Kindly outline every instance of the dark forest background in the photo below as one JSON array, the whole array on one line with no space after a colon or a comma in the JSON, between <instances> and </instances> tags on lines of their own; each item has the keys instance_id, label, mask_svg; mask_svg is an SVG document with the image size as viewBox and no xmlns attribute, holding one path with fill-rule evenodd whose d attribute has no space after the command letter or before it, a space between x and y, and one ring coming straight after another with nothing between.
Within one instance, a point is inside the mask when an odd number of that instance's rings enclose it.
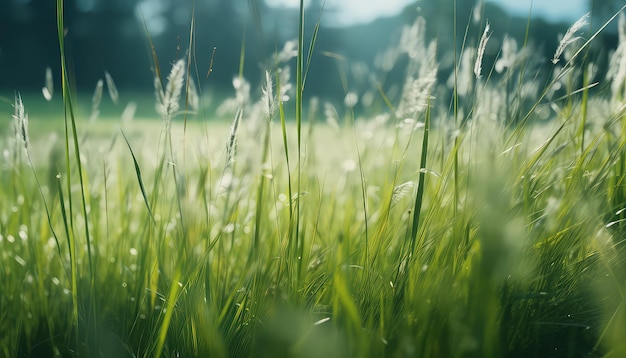
<instances>
[{"instance_id":1,"label":"dark forest background","mask_svg":"<svg viewBox=\"0 0 626 358\"><path fill-rule=\"evenodd\" d=\"M191 16L195 14L196 55L198 72L205 88L232 90L232 77L238 73L242 43L245 47L244 76L254 84L264 75L262 70L275 50L297 36L298 11L290 8L270 8L260 0L198 0L194 3L190 0L65 0L66 40L74 81L79 91L90 91L106 69L113 76L123 96L124 91L152 91L153 66L147 39L150 32L163 67L185 54L188 46ZM307 87L308 94L329 97L343 93L337 70L337 54L347 60L339 64L350 67L356 64L370 68L377 54L382 52L399 37L402 26L413 22L418 15L426 17L428 36L437 37L441 67L440 76L446 77L452 67L451 52L453 48L453 0L423 0L408 6L397 16L377 19L371 23L339 28L324 20L320 30ZM39 90L44 82L45 68L51 67L58 83L59 54L56 31L55 0L1 0L0 5L0 94L7 95L15 91ZM500 8L489 3L485 6L483 19L490 21L494 36L486 57L487 63L497 55L499 41L507 34L522 42L528 19L523 17L512 17ZM543 54L547 65L558 42L558 34L564 32L571 23L554 23L541 18L533 18L530 27L530 39ZM482 25L471 21L475 0L457 0L458 37L459 49L467 23L472 42L481 34ZM621 0L590 0L589 5L593 15L593 25L598 26L620 7ZM322 1L314 0L307 10L306 27L309 37L322 9ZM617 36L615 30L605 32L595 49L599 51L616 47ZM213 75L205 81L213 47L217 47ZM334 11L327 7L325 14Z\"/></svg>"}]
</instances>

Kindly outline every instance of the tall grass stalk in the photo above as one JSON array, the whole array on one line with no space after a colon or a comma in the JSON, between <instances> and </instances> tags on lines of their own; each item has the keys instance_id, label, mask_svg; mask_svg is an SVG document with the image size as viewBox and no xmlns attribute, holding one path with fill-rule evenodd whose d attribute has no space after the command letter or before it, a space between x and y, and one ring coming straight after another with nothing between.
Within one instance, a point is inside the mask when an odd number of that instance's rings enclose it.
<instances>
[{"instance_id":1,"label":"tall grass stalk","mask_svg":"<svg viewBox=\"0 0 626 358\"><path fill-rule=\"evenodd\" d=\"M296 186L297 192L295 202L295 215L294 242L290 245L293 251L291 254L290 261L296 264L295 280L297 288L299 283L302 265L302 257L300 253L304 250L304 243L300 233L301 217L302 169L302 118L303 102L304 80L303 70L304 62L304 47L305 15L304 0L300 0L299 9L298 38L298 53L296 59L296 88L295 111L297 143L297 182Z\"/></svg>"},{"instance_id":2,"label":"tall grass stalk","mask_svg":"<svg viewBox=\"0 0 626 358\"><path fill-rule=\"evenodd\" d=\"M77 277L79 273L77 265L76 239L74 231L74 215L71 192L72 182L70 159L70 140L74 143L73 147L78 175L81 196L82 212L84 220L84 231L87 248L87 255L89 267L89 293L89 309L93 321L97 320L95 313L97 303L95 291L96 274L93 259L89 226L89 215L87 210L86 195L86 187L77 130L68 72L67 67L67 60L65 54L65 43L64 6L63 0L57 0L56 4L57 20L57 32L60 50L62 77L62 91L65 117L65 150L66 172L66 186L68 195L69 213L69 228L66 232L70 246L72 281L72 295L74 303L73 314L75 323L76 335L78 336L79 332L78 299L78 286Z\"/></svg>"}]
</instances>

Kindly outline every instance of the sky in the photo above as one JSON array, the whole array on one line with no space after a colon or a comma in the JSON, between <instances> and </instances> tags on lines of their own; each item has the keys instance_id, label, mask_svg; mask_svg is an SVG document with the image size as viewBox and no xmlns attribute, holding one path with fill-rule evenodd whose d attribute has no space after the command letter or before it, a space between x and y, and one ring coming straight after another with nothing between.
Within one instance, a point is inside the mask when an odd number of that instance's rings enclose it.
<instances>
[{"instance_id":1,"label":"sky","mask_svg":"<svg viewBox=\"0 0 626 358\"><path fill-rule=\"evenodd\" d=\"M332 8L337 10L336 17L332 19L331 23L342 25L348 25L356 23L364 23L381 16L389 16L397 14L406 5L415 2L412 0L327 0L326 4L327 8ZM499 4L512 13L516 15L527 16L532 2L533 10L533 14L543 17L550 21L574 21L579 18L587 11L586 6L587 0L486 0L489 2ZM271 6L286 6L295 7L299 6L299 0L266 0L266 3Z\"/></svg>"}]
</instances>

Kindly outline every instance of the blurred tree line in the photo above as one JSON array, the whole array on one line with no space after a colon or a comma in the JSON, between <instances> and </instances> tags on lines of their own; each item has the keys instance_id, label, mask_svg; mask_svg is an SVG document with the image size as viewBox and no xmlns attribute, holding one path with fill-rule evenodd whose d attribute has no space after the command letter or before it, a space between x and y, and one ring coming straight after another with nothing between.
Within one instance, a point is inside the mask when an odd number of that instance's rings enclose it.
<instances>
[{"instance_id":1,"label":"blurred tree line","mask_svg":"<svg viewBox=\"0 0 626 358\"><path fill-rule=\"evenodd\" d=\"M121 90L152 91L153 66L148 43L149 36L156 46L161 66L168 70L168 64L185 54L189 46L190 24L193 13L196 19L194 52L197 62L197 70L203 85L230 89L232 78L239 72L241 49L245 50L244 74L253 84L261 80L264 66L271 65L271 55L284 41L297 38L298 11L290 8L270 8L261 0L153 0L65 0L66 40L74 80L80 90L90 90L106 69L112 75ZM377 19L371 23L339 28L324 20L318 37L307 87L308 94L324 96L342 95L344 92L338 71L350 70L356 62L370 72L376 56L397 40L404 25L413 22L418 15L426 17L428 37L438 37L438 55L441 65L440 76L445 77L451 71L455 37L453 33L453 0L423 0L408 6L397 16ZM43 84L46 66L58 73L59 54L56 31L55 0L1 0L0 5L0 90L39 90ZM494 60L499 50L499 43L506 33L522 43L528 19L511 17L502 9L490 3L485 4L480 21L472 20L477 0L458 0L457 5L457 53L460 49L467 28L468 41L476 41L481 36L485 20L489 20L494 35L485 60ZM530 40L544 52L546 64L558 43L558 34L564 32L570 24L564 23L557 24L534 18L530 27ZM620 0L589 0L594 13L594 21L606 20L619 6ZM313 0L307 9L306 27L309 37L322 10L323 0ZM212 76L205 80L213 47L217 48ZM609 32L607 41L615 41ZM330 7L323 12L334 11ZM364 79L352 78L357 82Z\"/></svg>"}]
</instances>

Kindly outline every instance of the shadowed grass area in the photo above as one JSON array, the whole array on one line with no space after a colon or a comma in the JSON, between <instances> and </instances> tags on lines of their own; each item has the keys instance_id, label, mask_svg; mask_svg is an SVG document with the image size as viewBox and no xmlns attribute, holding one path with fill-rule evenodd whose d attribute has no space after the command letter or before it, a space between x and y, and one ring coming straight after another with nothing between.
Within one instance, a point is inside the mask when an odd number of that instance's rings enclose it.
<instances>
[{"instance_id":1,"label":"shadowed grass area","mask_svg":"<svg viewBox=\"0 0 626 358\"><path fill-rule=\"evenodd\" d=\"M14 126L0 140L4 155L0 191L0 357L47 356L384 357L620 357L626 355L625 277L626 157L626 110L623 78L591 74L581 55L590 42L570 43L545 88L534 77L527 47L508 46L491 69L476 65L489 31L476 34L477 50L468 45L461 49L450 87L452 110L439 96L447 92L437 81L436 43L423 40L423 19L417 19L388 57L406 57L406 75L397 96L386 93L382 85L374 86L386 108L366 117L354 117L355 96L346 96L345 109L307 99L305 83L315 37L307 47L301 32L295 51L276 53L266 73L260 100L254 99L242 74L233 81L236 94L221 105L234 122L202 121L203 106L195 103L191 55L155 73L156 109L162 120L138 120L120 112L119 118L91 119L75 109L66 75L58 117L30 118L33 133L27 133L29 103L16 96ZM297 90L295 122L289 123L284 102L290 88ZM289 82L287 62L296 57L296 84ZM59 38L63 49L62 1L58 0Z\"/></svg>"}]
</instances>

